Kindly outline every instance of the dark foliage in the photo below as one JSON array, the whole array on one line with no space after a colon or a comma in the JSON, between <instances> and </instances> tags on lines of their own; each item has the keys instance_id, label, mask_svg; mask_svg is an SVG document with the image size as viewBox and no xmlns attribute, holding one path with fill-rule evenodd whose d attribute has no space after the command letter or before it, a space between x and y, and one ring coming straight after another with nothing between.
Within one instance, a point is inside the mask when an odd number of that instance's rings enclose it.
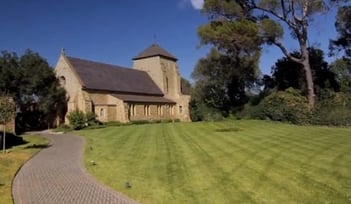
<instances>
[{"instance_id":1,"label":"dark foliage","mask_svg":"<svg viewBox=\"0 0 351 204\"><path fill-rule=\"evenodd\" d=\"M330 44L331 54L335 54L336 51L344 50L345 52L345 57L351 60L351 6L349 5L347 6L339 7L336 20L335 25L338 35L337 39L331 41Z\"/></svg>"},{"instance_id":2,"label":"dark foliage","mask_svg":"<svg viewBox=\"0 0 351 204\"><path fill-rule=\"evenodd\" d=\"M285 57L278 60L272 68L272 79L275 86L277 90L283 91L290 87L301 90L303 95L307 95L306 85L303 67L299 64L288 59ZM329 89L333 91L337 91L341 88L338 82L337 82L335 74L329 69L328 64L324 59L324 54L322 50L318 49L311 47L313 48L309 48L309 56L310 64L312 71L315 92L318 100L321 96L323 89ZM300 57L298 51L290 54L297 57ZM266 79L268 84L273 82ZM271 84L269 84L271 88Z\"/></svg>"},{"instance_id":3,"label":"dark foliage","mask_svg":"<svg viewBox=\"0 0 351 204\"><path fill-rule=\"evenodd\" d=\"M14 53L3 51L0 56L0 92L6 93L14 98L17 108L18 113L17 118L17 127L22 130L39 129L54 125L57 116L63 111L66 98L64 89L60 87L53 70L43 58L38 54L28 49L20 58Z\"/></svg>"},{"instance_id":4,"label":"dark foliage","mask_svg":"<svg viewBox=\"0 0 351 204\"><path fill-rule=\"evenodd\" d=\"M70 112L68 116L69 124L70 122L70 127L74 130L78 130L83 129L86 125L86 119L85 115L82 111L78 110L73 110L75 111Z\"/></svg>"},{"instance_id":5,"label":"dark foliage","mask_svg":"<svg viewBox=\"0 0 351 204\"><path fill-rule=\"evenodd\" d=\"M325 98L317 103L315 108L313 112L313 117L312 124L321 125L344 126L351 126L351 94L341 93L329 93Z\"/></svg>"},{"instance_id":6,"label":"dark foliage","mask_svg":"<svg viewBox=\"0 0 351 204\"><path fill-rule=\"evenodd\" d=\"M260 119L267 119L276 121L289 122L296 124L305 124L309 123L310 118L311 114L310 108L307 102L306 97L302 96L298 90L291 88L284 91L280 91L273 93L265 98L256 108L255 112L252 111L253 117Z\"/></svg>"}]
</instances>

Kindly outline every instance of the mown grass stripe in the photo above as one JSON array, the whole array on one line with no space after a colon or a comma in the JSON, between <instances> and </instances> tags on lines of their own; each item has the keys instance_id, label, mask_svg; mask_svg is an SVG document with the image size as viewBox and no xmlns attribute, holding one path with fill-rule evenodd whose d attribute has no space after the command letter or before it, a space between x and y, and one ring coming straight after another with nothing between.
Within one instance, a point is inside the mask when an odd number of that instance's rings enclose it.
<instances>
[{"instance_id":1,"label":"mown grass stripe","mask_svg":"<svg viewBox=\"0 0 351 204\"><path fill-rule=\"evenodd\" d=\"M99 149L100 154L94 154L102 163L93 168L98 169L94 173L115 188L144 203L320 203L327 202L346 203L351 202L350 184L351 176L350 168L351 128L304 127L287 124L259 121L223 121L223 122L156 124L140 126L113 127L106 129L89 130L87 138ZM124 180L126 176L133 177L134 185L131 189L125 189L122 184L115 185L115 180ZM114 174L114 181L107 177ZM110 160L114 157L105 155L115 155L115 160Z\"/></svg>"},{"instance_id":2,"label":"mown grass stripe","mask_svg":"<svg viewBox=\"0 0 351 204\"><path fill-rule=\"evenodd\" d=\"M208 153L205 148L202 147L202 144L195 140L195 132L188 131L183 135L183 139L188 143L192 152L197 155L197 157L202 164L206 164L205 166L208 173L213 178L219 182L216 183L218 190L215 192L225 195L233 194L233 190L236 191L239 197L233 200L226 200L232 202L238 201L236 199L244 200L244 201L252 203L257 203L253 199L249 193L242 190L237 186L235 182L231 182L229 179L229 172L224 171L218 164L217 166L217 160ZM208 143L209 139L204 142ZM199 133L197 137L200 137ZM205 139L202 136L201 139ZM207 128L201 127L205 129Z\"/></svg>"}]
</instances>

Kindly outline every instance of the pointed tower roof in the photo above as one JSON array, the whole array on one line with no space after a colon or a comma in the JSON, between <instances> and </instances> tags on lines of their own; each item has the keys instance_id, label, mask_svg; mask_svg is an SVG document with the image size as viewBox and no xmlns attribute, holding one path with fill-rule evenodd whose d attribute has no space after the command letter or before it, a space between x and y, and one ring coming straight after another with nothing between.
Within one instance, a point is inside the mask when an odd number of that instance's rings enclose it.
<instances>
[{"instance_id":1,"label":"pointed tower roof","mask_svg":"<svg viewBox=\"0 0 351 204\"><path fill-rule=\"evenodd\" d=\"M177 58L175 57L167 51L161 47L157 44L153 44L140 53L135 57L132 59L134 60L151 57L158 56L159 56L167 58L171 60L177 61Z\"/></svg>"}]
</instances>

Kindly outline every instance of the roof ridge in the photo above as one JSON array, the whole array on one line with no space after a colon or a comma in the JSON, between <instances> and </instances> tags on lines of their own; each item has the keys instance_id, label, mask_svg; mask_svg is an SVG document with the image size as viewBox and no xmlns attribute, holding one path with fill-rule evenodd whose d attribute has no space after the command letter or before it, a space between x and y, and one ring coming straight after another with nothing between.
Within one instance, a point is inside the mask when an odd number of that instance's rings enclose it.
<instances>
[{"instance_id":1,"label":"roof ridge","mask_svg":"<svg viewBox=\"0 0 351 204\"><path fill-rule=\"evenodd\" d=\"M145 72L140 70L139 70L129 67L122 66L113 64L109 64L109 63L102 62L91 60L81 58L77 57L69 56L65 56L69 59L73 59L83 61L90 63L93 63L106 66L106 65L109 66L114 67L112 68L124 69L130 71L141 72ZM108 67L104 67L106 68Z\"/></svg>"},{"instance_id":2,"label":"roof ridge","mask_svg":"<svg viewBox=\"0 0 351 204\"><path fill-rule=\"evenodd\" d=\"M86 89L129 93L137 93L155 95L163 95L162 91L152 79L147 72L119 66L100 62L73 57L67 56L68 62L72 65L72 69L77 73L77 77L81 79L82 83Z\"/></svg>"},{"instance_id":3,"label":"roof ridge","mask_svg":"<svg viewBox=\"0 0 351 204\"><path fill-rule=\"evenodd\" d=\"M161 56L169 59L177 61L177 58L173 56L173 55L156 43L154 43L152 44L132 59L134 60L151 57L157 56Z\"/></svg>"}]
</instances>

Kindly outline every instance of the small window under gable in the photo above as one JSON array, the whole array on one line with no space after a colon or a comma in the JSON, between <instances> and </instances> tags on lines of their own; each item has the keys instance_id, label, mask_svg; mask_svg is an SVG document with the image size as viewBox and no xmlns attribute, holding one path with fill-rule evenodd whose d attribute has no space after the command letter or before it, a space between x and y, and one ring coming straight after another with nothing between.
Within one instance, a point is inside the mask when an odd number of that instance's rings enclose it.
<instances>
[{"instance_id":1,"label":"small window under gable","mask_svg":"<svg viewBox=\"0 0 351 204\"><path fill-rule=\"evenodd\" d=\"M65 86L66 84L66 80L64 76L60 76L59 78L59 82L61 86Z\"/></svg>"},{"instance_id":2,"label":"small window under gable","mask_svg":"<svg viewBox=\"0 0 351 204\"><path fill-rule=\"evenodd\" d=\"M105 112L104 108L101 108L100 111L99 115L100 117L104 117L105 116Z\"/></svg>"}]
</instances>

